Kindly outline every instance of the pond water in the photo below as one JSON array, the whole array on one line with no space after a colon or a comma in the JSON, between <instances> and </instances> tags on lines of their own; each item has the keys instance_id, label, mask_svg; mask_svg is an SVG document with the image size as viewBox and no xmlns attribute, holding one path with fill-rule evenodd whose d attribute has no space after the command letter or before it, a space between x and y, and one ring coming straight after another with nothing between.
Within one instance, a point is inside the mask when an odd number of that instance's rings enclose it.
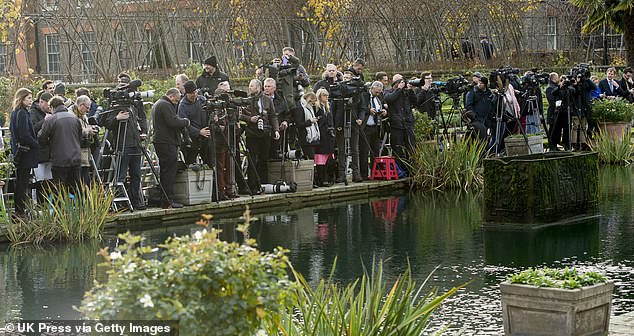
<instances>
[{"instance_id":1,"label":"pond water","mask_svg":"<svg viewBox=\"0 0 634 336\"><path fill-rule=\"evenodd\" d=\"M278 245L290 249L290 261L312 284L329 275L336 260L334 276L337 281L346 282L359 276L377 260L384 260L384 274L393 279L410 265L415 279L420 283L432 274L428 284L441 292L474 280L452 297L435 314L431 324L432 331L449 326L446 334L481 335L502 335L501 305L498 285L508 273L531 266L541 265L560 266L572 265L603 272L617 282L612 311L616 315L634 310L634 294L632 290L634 279L634 230L632 172L630 168L606 168L601 171L599 212L601 217L578 224L552 227L528 233L483 229L481 219L482 195L451 193L414 194L321 205L317 207L259 215L249 232L263 250L271 250ZM72 306L79 306L83 292L91 287L94 279L103 277L96 251L103 245L114 247L118 242L116 238L110 237L103 242L52 246L41 248L5 248L0 253L0 322L17 318L30 319L72 319L80 317ZM178 227L145 231L146 244L157 244L172 234L180 235L195 232L199 227L187 225ZM219 226L223 227L225 239L235 239L234 220L221 220Z\"/></svg>"}]
</instances>

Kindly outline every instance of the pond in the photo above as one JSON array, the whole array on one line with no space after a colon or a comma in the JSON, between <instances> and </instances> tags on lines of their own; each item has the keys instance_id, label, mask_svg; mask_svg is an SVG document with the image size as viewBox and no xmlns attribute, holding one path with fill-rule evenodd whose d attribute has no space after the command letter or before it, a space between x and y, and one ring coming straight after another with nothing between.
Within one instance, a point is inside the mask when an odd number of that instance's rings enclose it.
<instances>
[{"instance_id":1,"label":"pond","mask_svg":"<svg viewBox=\"0 0 634 336\"><path fill-rule=\"evenodd\" d=\"M601 171L600 204L598 208L601 217L572 225L551 227L528 233L482 228L481 216L482 196L477 194L443 193L414 194L321 205L316 207L258 215L249 232L264 251L280 245L290 250L290 261L312 283L329 276L335 262L334 276L337 281L345 282L357 277L379 260L384 260L384 273L393 280L410 265L416 280L421 283L431 274L428 285L442 291L473 281L448 300L434 316L431 327L435 331L447 326L449 335L461 332L465 335L498 335L502 333L501 304L498 284L511 272L535 265L563 266L572 265L603 272L616 281L615 299L612 310L615 315L634 310L634 294L631 288L634 281L634 230L632 172L630 168L606 168ZM38 248L4 248L0 254L0 322L16 318L29 319L74 319L80 316L72 307L79 306L83 292L91 287L94 280L104 278L95 252L103 245L114 247L119 242L113 235L100 244L94 242ZM192 224L178 227L145 231L146 244L157 244L170 235L188 234L200 229ZM225 239L235 239L235 220L218 220Z\"/></svg>"}]
</instances>

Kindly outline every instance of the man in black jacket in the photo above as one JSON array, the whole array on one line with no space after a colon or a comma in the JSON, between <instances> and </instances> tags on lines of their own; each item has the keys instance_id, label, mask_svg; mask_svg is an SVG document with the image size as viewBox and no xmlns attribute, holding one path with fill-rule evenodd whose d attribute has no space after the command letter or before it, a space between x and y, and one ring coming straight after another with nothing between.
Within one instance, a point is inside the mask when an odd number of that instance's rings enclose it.
<instances>
[{"instance_id":1,"label":"man in black jacket","mask_svg":"<svg viewBox=\"0 0 634 336\"><path fill-rule=\"evenodd\" d=\"M174 191L174 184L177 171L177 164L178 148L180 144L182 129L190 126L190 120L178 117L176 110L177 105L181 98L180 91L176 88L172 88L167 91L165 96L161 97L154 105L152 109L152 116L154 132L153 139L154 146L159 160L160 174L160 181L168 199L163 199L162 208L180 208L184 205L173 201Z\"/></svg>"},{"instance_id":2,"label":"man in black jacket","mask_svg":"<svg viewBox=\"0 0 634 336\"><path fill-rule=\"evenodd\" d=\"M616 69L612 67L607 69L606 74L606 78L600 81L598 86L605 98L612 99L619 97L625 97L626 93L615 79L616 75Z\"/></svg>"},{"instance_id":3,"label":"man in black jacket","mask_svg":"<svg viewBox=\"0 0 634 336\"><path fill-rule=\"evenodd\" d=\"M184 85L185 96L180 101L178 108L178 117L190 119L190 125L187 130L191 139L191 145L188 147L181 148L185 157L185 164L194 164L199 153L204 163L211 167L215 166L213 160L215 155L211 137L211 132L208 126L208 117L203 109L205 102L205 98L197 94L197 88L193 81L187 81Z\"/></svg>"},{"instance_id":4,"label":"man in black jacket","mask_svg":"<svg viewBox=\"0 0 634 336\"><path fill-rule=\"evenodd\" d=\"M264 80L264 85L263 94L272 99L279 125L280 137L282 139L273 139L271 146L271 153L275 158L279 154L283 154L288 148L282 148L280 142L284 143L286 147L290 143L294 144L294 137L293 133L289 127L293 122L293 117L291 111L290 111L284 98L280 95L276 94L277 88L276 81L272 78L268 78Z\"/></svg>"},{"instance_id":5,"label":"man in black jacket","mask_svg":"<svg viewBox=\"0 0 634 336\"><path fill-rule=\"evenodd\" d=\"M626 67L623 71L622 79L618 82L620 86L623 90L625 94L625 96L628 100L630 102L634 102L634 80L633 76L634 70L630 67Z\"/></svg>"},{"instance_id":6,"label":"man in black jacket","mask_svg":"<svg viewBox=\"0 0 634 336\"><path fill-rule=\"evenodd\" d=\"M129 172L130 178L130 190L128 194L134 210L144 210L146 207L142 200L141 191L141 173L142 151L141 141L146 139L148 130L146 115L141 101L126 109L120 109L107 113L103 113L102 117L106 119L103 125L109 130L112 149L119 152L114 155L119 158L119 162L115 162L118 171L117 182L123 184L126 176ZM125 73L121 73L118 77L118 86L123 87L130 82L130 77Z\"/></svg>"},{"instance_id":7,"label":"man in black jacket","mask_svg":"<svg viewBox=\"0 0 634 336\"><path fill-rule=\"evenodd\" d=\"M408 169L404 163L408 158L408 154L413 148L415 144L414 125L414 118L412 108L416 103L416 97L411 87L404 80L402 75L397 74L393 76L392 88L385 91L385 100L388 105L388 113L390 121L391 137L391 145L393 149L400 167L405 170Z\"/></svg>"},{"instance_id":8,"label":"man in black jacket","mask_svg":"<svg viewBox=\"0 0 634 336\"><path fill-rule=\"evenodd\" d=\"M211 94L213 94L217 88L219 83L225 81L229 82L230 81L229 77L226 73L219 71L217 59L215 56L211 56L204 61L203 69L203 73L196 79L195 84L201 91L208 92Z\"/></svg>"},{"instance_id":9,"label":"man in black jacket","mask_svg":"<svg viewBox=\"0 0 634 336\"><path fill-rule=\"evenodd\" d=\"M47 118L38 134L38 140L41 145L50 145L50 159L52 163L52 172L53 182L59 185L63 185L71 189L75 188L79 185L80 181L81 152L80 147L83 129L79 118L73 113L69 111L64 104L62 97L56 96L50 99L51 108L53 108L53 112L51 116Z\"/></svg>"}]
</instances>

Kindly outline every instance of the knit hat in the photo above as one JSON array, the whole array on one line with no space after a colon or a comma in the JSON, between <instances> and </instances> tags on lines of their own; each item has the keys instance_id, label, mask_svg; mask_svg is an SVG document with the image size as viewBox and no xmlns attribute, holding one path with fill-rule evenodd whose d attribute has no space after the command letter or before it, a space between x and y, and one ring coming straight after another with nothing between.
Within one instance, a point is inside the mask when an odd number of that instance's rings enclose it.
<instances>
[{"instance_id":1,"label":"knit hat","mask_svg":"<svg viewBox=\"0 0 634 336\"><path fill-rule=\"evenodd\" d=\"M215 68L217 68L217 60L215 56L210 56L209 58L205 59L204 64L206 65L210 65Z\"/></svg>"},{"instance_id":2,"label":"knit hat","mask_svg":"<svg viewBox=\"0 0 634 336\"><path fill-rule=\"evenodd\" d=\"M66 91L66 89L65 84L61 83L56 84L54 88L54 93L60 95L65 95Z\"/></svg>"},{"instance_id":3,"label":"knit hat","mask_svg":"<svg viewBox=\"0 0 634 336\"><path fill-rule=\"evenodd\" d=\"M185 93L191 93L195 92L197 88L195 83L194 82L190 80L191 81L188 81L183 85L185 90Z\"/></svg>"},{"instance_id":4,"label":"knit hat","mask_svg":"<svg viewBox=\"0 0 634 336\"><path fill-rule=\"evenodd\" d=\"M479 71L478 73L477 71L473 73L473 75L474 77L483 78L483 76Z\"/></svg>"},{"instance_id":5,"label":"knit hat","mask_svg":"<svg viewBox=\"0 0 634 336\"><path fill-rule=\"evenodd\" d=\"M48 92L44 92L40 95L39 100L42 100L47 102L54 96L50 93Z\"/></svg>"}]
</instances>

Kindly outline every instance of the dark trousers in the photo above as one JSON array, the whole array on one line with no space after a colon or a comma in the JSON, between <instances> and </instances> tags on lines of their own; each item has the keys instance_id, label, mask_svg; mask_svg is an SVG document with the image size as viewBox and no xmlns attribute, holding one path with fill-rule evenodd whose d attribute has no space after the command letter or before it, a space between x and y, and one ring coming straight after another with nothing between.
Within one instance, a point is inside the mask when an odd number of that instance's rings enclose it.
<instances>
[{"instance_id":1,"label":"dark trousers","mask_svg":"<svg viewBox=\"0 0 634 336\"><path fill-rule=\"evenodd\" d=\"M271 137L255 137L247 135L246 139L246 143L249 154L248 158L249 162L248 167L248 184L252 193L258 193L261 187L261 184L268 182L268 168L267 164L269 160L271 141Z\"/></svg>"},{"instance_id":2,"label":"dark trousers","mask_svg":"<svg viewBox=\"0 0 634 336\"><path fill-rule=\"evenodd\" d=\"M140 147L125 147L123 152L120 157L118 180L119 183L124 183L126 176L129 172L130 180L130 188L128 195L133 206L141 205L141 167L142 155Z\"/></svg>"},{"instance_id":3,"label":"dark trousers","mask_svg":"<svg viewBox=\"0 0 634 336\"><path fill-rule=\"evenodd\" d=\"M359 168L359 126L353 121L351 123L349 149L350 152L348 154L352 157L351 166L353 178L360 177ZM345 150L345 142L344 129L339 129L338 127L336 134L337 154L337 158L339 170L339 179L344 179L347 174L347 158Z\"/></svg>"},{"instance_id":4,"label":"dark trousers","mask_svg":"<svg viewBox=\"0 0 634 336\"><path fill-rule=\"evenodd\" d=\"M55 186L59 187L64 186L73 193L78 187L80 183L80 171L81 167L79 166L65 167L60 167L52 166L52 182Z\"/></svg>"},{"instance_id":5,"label":"dark trousers","mask_svg":"<svg viewBox=\"0 0 634 336\"><path fill-rule=\"evenodd\" d=\"M400 129L392 128L391 131L390 140L394 155L395 154L397 162L402 169L407 171L407 165L404 163L409 159L409 154L413 149L415 142L415 137L412 129Z\"/></svg>"},{"instance_id":6,"label":"dark trousers","mask_svg":"<svg viewBox=\"0 0 634 336\"><path fill-rule=\"evenodd\" d=\"M22 216L25 212L25 208L29 198L28 192L29 190L29 182L31 175L31 168L22 167L18 165L16 168L16 183L14 197L15 209L15 213Z\"/></svg>"},{"instance_id":7,"label":"dark trousers","mask_svg":"<svg viewBox=\"0 0 634 336\"><path fill-rule=\"evenodd\" d=\"M154 146L159 160L160 174L160 181L167 195L168 199L163 201L167 202L173 202L175 177L177 172L177 161L178 147L175 145L163 143L155 143Z\"/></svg>"},{"instance_id":8,"label":"dark trousers","mask_svg":"<svg viewBox=\"0 0 634 336\"><path fill-rule=\"evenodd\" d=\"M366 126L361 129L361 133L359 143L359 170L362 178L368 178L373 166L375 158L378 156L380 145L379 130L379 126ZM368 163L368 157L369 159L369 166Z\"/></svg>"},{"instance_id":9,"label":"dark trousers","mask_svg":"<svg viewBox=\"0 0 634 336\"><path fill-rule=\"evenodd\" d=\"M566 150L570 150L570 129L569 125L567 112L561 111L557 113L555 122L551 129L551 135L549 141L549 145L551 149L556 149L558 144L563 144ZM563 142L562 139L562 132L563 134Z\"/></svg>"}]
</instances>

